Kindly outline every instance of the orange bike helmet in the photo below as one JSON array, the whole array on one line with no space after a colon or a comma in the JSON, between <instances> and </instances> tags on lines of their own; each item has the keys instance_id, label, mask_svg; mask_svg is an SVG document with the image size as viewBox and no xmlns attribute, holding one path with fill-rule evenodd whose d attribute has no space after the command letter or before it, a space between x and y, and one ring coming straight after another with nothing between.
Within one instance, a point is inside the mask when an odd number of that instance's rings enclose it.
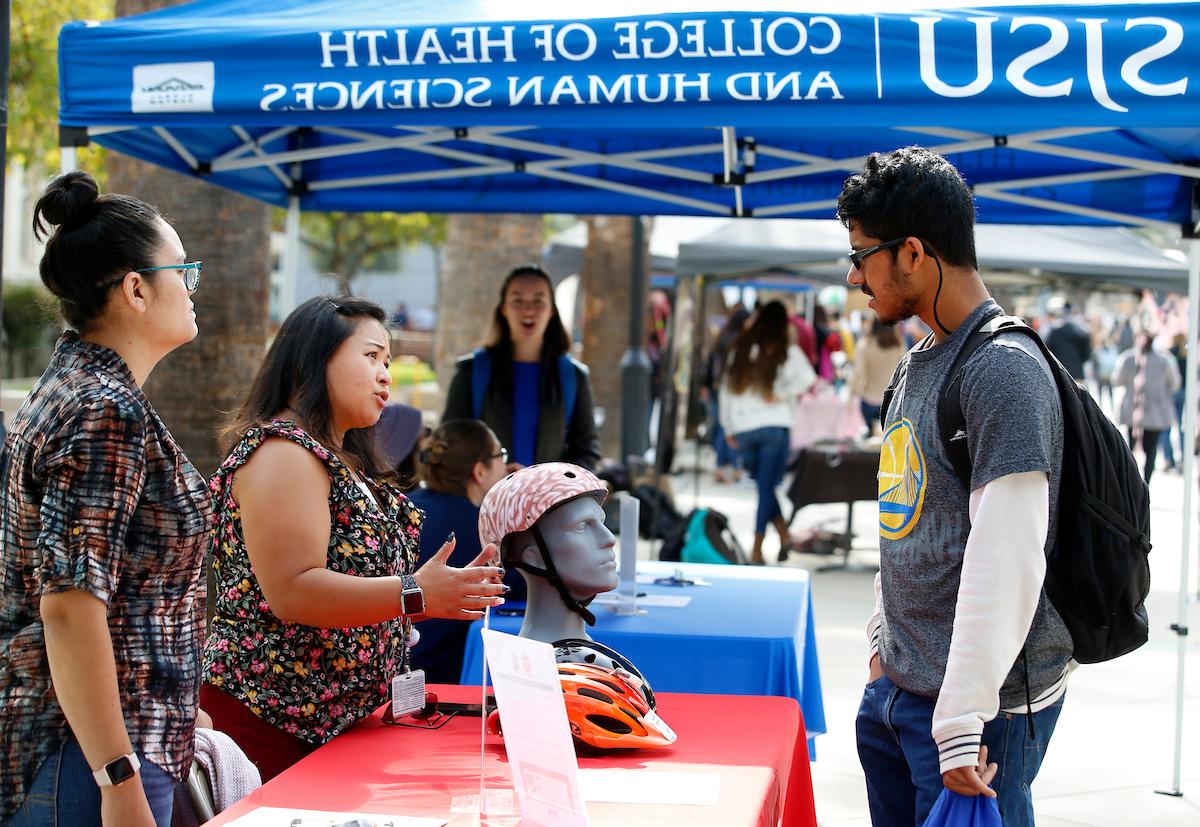
<instances>
[{"instance_id":1,"label":"orange bike helmet","mask_svg":"<svg viewBox=\"0 0 1200 827\"><path fill-rule=\"evenodd\" d=\"M649 705L640 689L627 680L616 670L580 663L561 663L557 666L569 725L577 750L600 749L625 749L670 746L678 737ZM502 735L499 709L488 714L487 727L489 732Z\"/></svg>"},{"instance_id":2,"label":"orange bike helmet","mask_svg":"<svg viewBox=\"0 0 1200 827\"><path fill-rule=\"evenodd\" d=\"M558 670L571 731L577 743L600 749L619 749L670 746L678 737L649 705L641 690L615 670L583 663L559 663Z\"/></svg>"},{"instance_id":3,"label":"orange bike helmet","mask_svg":"<svg viewBox=\"0 0 1200 827\"><path fill-rule=\"evenodd\" d=\"M656 702L653 690L648 680L632 662L612 648L593 640L569 638L553 642L555 658L558 664L576 663L599 666L622 673L628 682L639 688L650 708L655 710Z\"/></svg>"}]
</instances>

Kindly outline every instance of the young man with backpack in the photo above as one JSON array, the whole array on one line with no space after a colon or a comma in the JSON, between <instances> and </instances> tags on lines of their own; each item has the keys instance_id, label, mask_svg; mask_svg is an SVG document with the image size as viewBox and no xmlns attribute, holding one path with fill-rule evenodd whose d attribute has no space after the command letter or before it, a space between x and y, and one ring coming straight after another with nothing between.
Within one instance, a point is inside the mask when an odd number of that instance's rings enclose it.
<instances>
[{"instance_id":1,"label":"young man with backpack","mask_svg":"<svg viewBox=\"0 0 1200 827\"><path fill-rule=\"evenodd\" d=\"M838 201L838 216L848 229L852 252L848 283L863 290L882 323L895 324L916 315L933 331L900 361L885 405L880 472L881 571L875 582L876 610L868 625L870 675L857 718L858 751L865 772L872 822L878 825L921 824L944 786L965 795L996 796L1006 827L1034 824L1030 789L1062 708L1073 649L1072 635L1044 589L1048 553L1054 546L1064 445L1063 410L1053 368L1035 339L1018 330L972 339L979 326L1002 312L979 277L974 246L974 202L965 181L949 162L926 149L911 147L869 157L863 171L848 178ZM956 368L963 425L944 441L938 413L945 382ZM951 453L965 446L967 485L960 481ZM962 365L954 363L969 341L973 350Z\"/></svg>"}]
</instances>

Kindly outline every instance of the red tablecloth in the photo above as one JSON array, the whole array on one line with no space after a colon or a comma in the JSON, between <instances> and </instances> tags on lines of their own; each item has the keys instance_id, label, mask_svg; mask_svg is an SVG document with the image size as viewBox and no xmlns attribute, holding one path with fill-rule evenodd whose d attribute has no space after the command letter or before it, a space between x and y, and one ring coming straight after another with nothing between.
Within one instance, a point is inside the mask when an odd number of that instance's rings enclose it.
<instances>
[{"instance_id":1,"label":"red tablecloth","mask_svg":"<svg viewBox=\"0 0 1200 827\"><path fill-rule=\"evenodd\" d=\"M798 704L791 698L660 693L659 712L679 735L678 743L669 749L636 751L580 760L580 768L644 768L660 771L715 773L722 776L718 806L685 806L588 803L589 824L594 826L661 827L665 825L727 827L816 827L804 724ZM447 817L453 797L479 793L479 717L456 718L436 732L383 725L382 711L340 736L211 821L210 825L221 825L260 806ZM501 740L489 735L484 771L487 788L511 788L510 773ZM432 687L442 700L477 702L479 689L468 687Z\"/></svg>"}]
</instances>

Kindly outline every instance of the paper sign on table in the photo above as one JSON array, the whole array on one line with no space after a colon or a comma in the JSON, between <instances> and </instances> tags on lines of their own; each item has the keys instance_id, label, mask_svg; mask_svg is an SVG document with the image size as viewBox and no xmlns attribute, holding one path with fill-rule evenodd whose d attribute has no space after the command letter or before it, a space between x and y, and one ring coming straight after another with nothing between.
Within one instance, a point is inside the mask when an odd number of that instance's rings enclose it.
<instances>
[{"instance_id":1,"label":"paper sign on table","mask_svg":"<svg viewBox=\"0 0 1200 827\"><path fill-rule=\"evenodd\" d=\"M439 818L382 815L378 814L338 812L269 807L260 807L229 823L229 827L339 827L343 825L357 827L445 827L447 819Z\"/></svg>"},{"instance_id":2,"label":"paper sign on table","mask_svg":"<svg viewBox=\"0 0 1200 827\"><path fill-rule=\"evenodd\" d=\"M578 776L585 801L611 803L716 806L719 801L721 776L714 773L664 772L641 769L588 769L580 770Z\"/></svg>"},{"instance_id":3,"label":"paper sign on table","mask_svg":"<svg viewBox=\"0 0 1200 827\"><path fill-rule=\"evenodd\" d=\"M585 805L579 791L577 776L578 768L552 647L548 644L485 629L482 633L487 661L500 713L504 742L521 811L522 824L537 827L585 827L587 823Z\"/></svg>"},{"instance_id":4,"label":"paper sign on table","mask_svg":"<svg viewBox=\"0 0 1200 827\"><path fill-rule=\"evenodd\" d=\"M662 608L683 608L690 604L692 597L685 595L673 595L651 594L637 598L637 604L639 608L657 607ZM608 592L597 595L593 602L599 605L617 605L622 598L613 592Z\"/></svg>"}]
</instances>

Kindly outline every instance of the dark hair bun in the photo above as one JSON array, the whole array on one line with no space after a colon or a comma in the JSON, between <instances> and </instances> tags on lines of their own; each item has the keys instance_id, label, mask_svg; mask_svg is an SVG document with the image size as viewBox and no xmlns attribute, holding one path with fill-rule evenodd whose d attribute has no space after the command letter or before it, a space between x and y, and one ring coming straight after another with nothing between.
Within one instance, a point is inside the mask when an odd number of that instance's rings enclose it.
<instances>
[{"instance_id":1,"label":"dark hair bun","mask_svg":"<svg viewBox=\"0 0 1200 827\"><path fill-rule=\"evenodd\" d=\"M39 239L46 234L46 226L61 226L69 224L90 213L99 195L98 184L92 176L82 171L73 171L57 177L49 184L35 207L33 227L35 234Z\"/></svg>"}]
</instances>

